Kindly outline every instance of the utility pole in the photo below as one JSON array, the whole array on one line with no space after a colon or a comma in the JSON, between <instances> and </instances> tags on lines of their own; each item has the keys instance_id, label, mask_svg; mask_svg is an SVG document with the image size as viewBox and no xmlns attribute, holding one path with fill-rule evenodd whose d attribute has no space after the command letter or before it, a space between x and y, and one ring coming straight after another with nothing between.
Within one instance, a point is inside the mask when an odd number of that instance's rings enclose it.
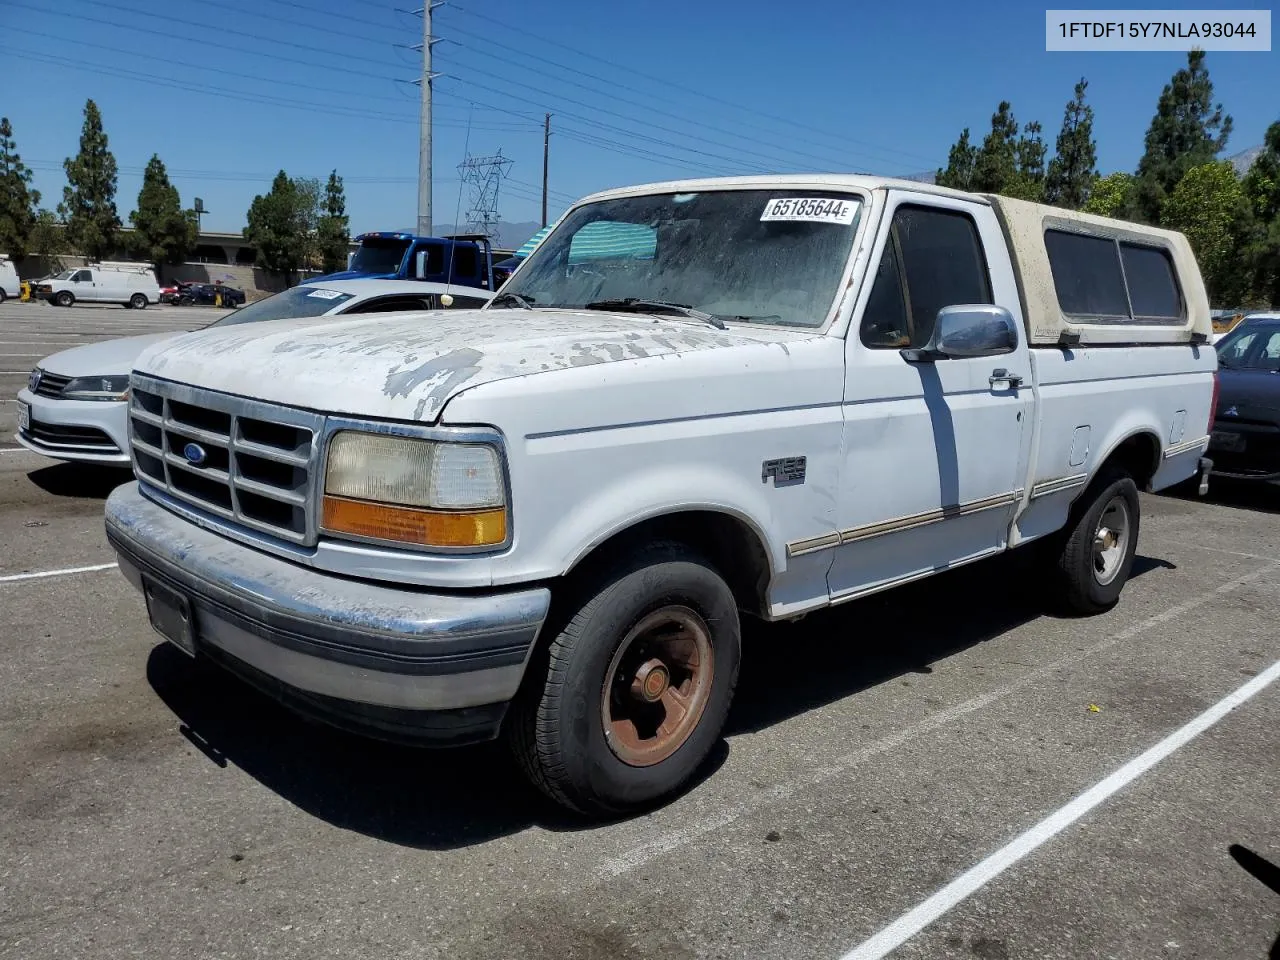
<instances>
[{"instance_id":1,"label":"utility pole","mask_svg":"<svg viewBox=\"0 0 1280 960\"><path fill-rule=\"evenodd\" d=\"M546 228L547 222L548 163L549 153L550 119L551 113L546 113L544 120L544 146L542 180L542 193L541 216L542 226Z\"/></svg>"},{"instance_id":2,"label":"utility pole","mask_svg":"<svg viewBox=\"0 0 1280 960\"><path fill-rule=\"evenodd\" d=\"M432 48L439 40L432 35L432 11L443 4L445 0L425 0L421 13L423 21L421 96L420 113L420 144L417 231L418 235L429 236L432 231L432 82L438 74L432 72Z\"/></svg>"}]
</instances>

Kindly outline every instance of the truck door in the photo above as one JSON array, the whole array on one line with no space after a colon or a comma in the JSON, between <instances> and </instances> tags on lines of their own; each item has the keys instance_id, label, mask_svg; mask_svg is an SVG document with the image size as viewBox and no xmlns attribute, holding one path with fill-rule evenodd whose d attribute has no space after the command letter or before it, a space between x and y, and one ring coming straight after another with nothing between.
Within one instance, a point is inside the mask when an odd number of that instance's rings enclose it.
<instances>
[{"instance_id":1,"label":"truck door","mask_svg":"<svg viewBox=\"0 0 1280 960\"><path fill-rule=\"evenodd\" d=\"M846 343L843 446L837 516L841 538L828 578L832 600L847 599L1002 550L1021 491L1031 439L1032 378L1015 279L996 216L989 206L963 199L889 192L867 279L852 316ZM979 358L946 358L931 362L909 362L900 351L928 343L939 308L974 303L995 304L1009 309L1018 327L1017 346L1010 354Z\"/></svg>"}]
</instances>

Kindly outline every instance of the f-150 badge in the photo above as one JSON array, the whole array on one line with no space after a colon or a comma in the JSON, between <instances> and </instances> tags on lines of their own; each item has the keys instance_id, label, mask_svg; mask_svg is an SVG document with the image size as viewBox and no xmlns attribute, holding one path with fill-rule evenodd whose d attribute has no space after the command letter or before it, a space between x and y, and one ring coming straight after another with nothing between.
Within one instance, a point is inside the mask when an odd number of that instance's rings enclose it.
<instances>
[{"instance_id":1,"label":"f-150 badge","mask_svg":"<svg viewBox=\"0 0 1280 960\"><path fill-rule=\"evenodd\" d=\"M768 483L770 477L774 478L774 486L779 487L800 484L804 482L806 473L807 459L804 455L767 460L762 463L762 483Z\"/></svg>"}]
</instances>

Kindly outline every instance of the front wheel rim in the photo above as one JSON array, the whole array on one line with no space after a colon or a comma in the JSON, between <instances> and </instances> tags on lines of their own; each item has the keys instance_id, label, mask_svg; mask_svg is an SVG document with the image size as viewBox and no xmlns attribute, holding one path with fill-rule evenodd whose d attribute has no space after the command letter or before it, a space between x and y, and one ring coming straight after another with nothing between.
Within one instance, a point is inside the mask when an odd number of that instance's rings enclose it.
<instances>
[{"instance_id":1,"label":"front wheel rim","mask_svg":"<svg viewBox=\"0 0 1280 960\"><path fill-rule=\"evenodd\" d=\"M682 605L668 605L644 616L625 634L606 671L601 700L601 717L606 741L617 758L630 766L648 767L668 759L687 741L697 727L708 703L713 683L715 663L709 627L698 613Z\"/></svg>"},{"instance_id":2,"label":"front wheel rim","mask_svg":"<svg viewBox=\"0 0 1280 960\"><path fill-rule=\"evenodd\" d=\"M1094 576L1098 583L1104 586L1113 582L1119 574L1128 550L1131 533L1131 513L1127 502L1124 497L1118 495L1109 500L1100 515L1093 539L1092 566Z\"/></svg>"}]
</instances>

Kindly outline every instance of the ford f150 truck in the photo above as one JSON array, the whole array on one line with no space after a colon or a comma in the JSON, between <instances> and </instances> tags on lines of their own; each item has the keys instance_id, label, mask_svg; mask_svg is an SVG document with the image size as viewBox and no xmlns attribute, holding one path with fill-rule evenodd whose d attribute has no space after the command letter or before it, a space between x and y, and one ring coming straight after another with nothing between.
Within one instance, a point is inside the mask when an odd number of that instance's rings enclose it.
<instances>
[{"instance_id":1,"label":"ford f150 truck","mask_svg":"<svg viewBox=\"0 0 1280 960\"><path fill-rule=\"evenodd\" d=\"M127 577L143 592L153 627L189 654L221 664L303 712L386 738L453 744L506 736L530 778L559 803L595 815L650 805L685 785L720 736L739 672L741 617L786 620L1017 548L1041 565L1065 606L1085 614L1113 607L1130 572L1139 535L1140 493L1204 477L1217 370L1204 284L1183 235L1019 201L861 175L702 179L614 190L578 202L483 310L204 330L168 340L139 357L131 379L131 446L136 480L108 498L105 527Z\"/></svg>"}]
</instances>

